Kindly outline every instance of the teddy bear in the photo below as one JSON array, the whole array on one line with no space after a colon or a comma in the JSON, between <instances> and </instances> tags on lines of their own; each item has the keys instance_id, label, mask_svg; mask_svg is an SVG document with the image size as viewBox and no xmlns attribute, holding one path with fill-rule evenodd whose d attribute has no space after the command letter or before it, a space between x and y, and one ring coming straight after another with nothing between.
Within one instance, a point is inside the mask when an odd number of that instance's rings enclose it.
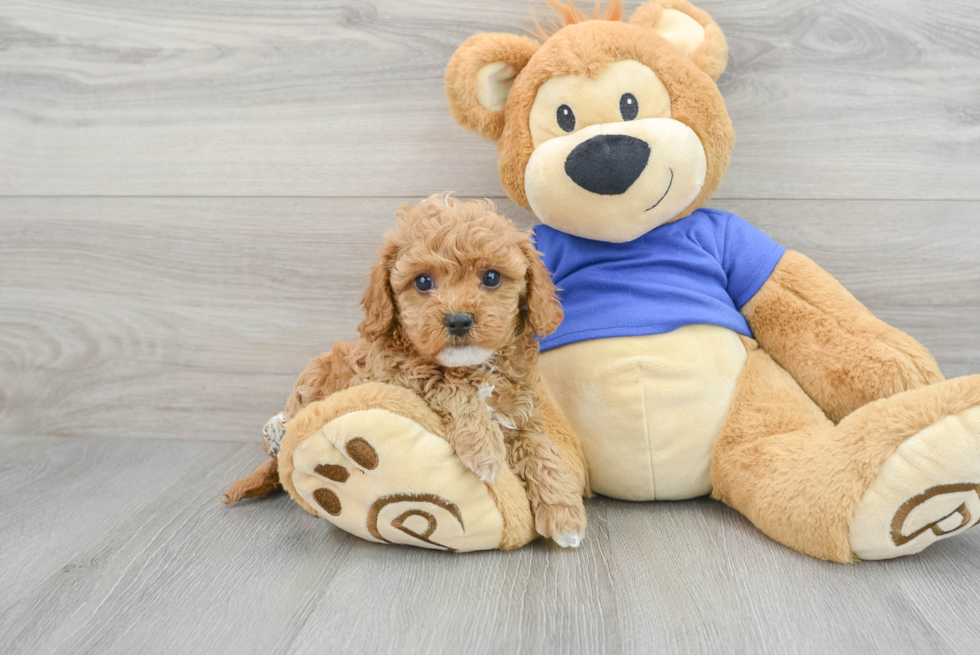
<instances>
[{"instance_id":1,"label":"teddy bear","mask_svg":"<svg viewBox=\"0 0 980 655\"><path fill-rule=\"evenodd\" d=\"M497 32L472 36L454 53L446 71L446 93L454 120L497 144L500 180L508 196L537 216L536 242L560 292L566 319L542 342L540 363L545 385L581 440L594 493L634 501L683 499L708 495L734 508L775 541L810 556L836 562L884 559L917 553L939 540L961 534L980 520L980 375L945 380L930 352L911 337L876 318L836 280L803 254L786 250L742 218L705 207L728 168L735 134L716 81L727 65L728 49L722 30L709 15L685 0L655 0L642 5L625 21L619 0L589 17L572 5L550 1L559 21L533 38Z\"/></svg>"}]
</instances>

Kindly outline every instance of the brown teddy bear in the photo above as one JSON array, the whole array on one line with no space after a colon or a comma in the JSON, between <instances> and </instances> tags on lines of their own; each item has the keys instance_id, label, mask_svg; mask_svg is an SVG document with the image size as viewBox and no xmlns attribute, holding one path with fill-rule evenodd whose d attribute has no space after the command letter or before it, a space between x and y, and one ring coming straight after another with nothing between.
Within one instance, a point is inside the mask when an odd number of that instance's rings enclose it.
<instances>
[{"instance_id":1,"label":"brown teddy bear","mask_svg":"<svg viewBox=\"0 0 980 655\"><path fill-rule=\"evenodd\" d=\"M631 500L680 499L709 494L740 511L771 538L806 554L837 562L889 558L919 552L937 540L962 533L980 519L980 375L946 380L925 347L876 318L832 277L802 254L786 251L738 216L704 208L726 171L734 141L733 128L715 81L727 64L727 44L719 27L707 14L684 0L661 0L644 4L625 22L618 0L601 16L588 17L573 6L551 1L560 23L537 40L510 34L479 34L468 39L452 57L445 79L452 116L461 124L498 143L500 178L508 195L541 219L536 242L561 292L566 318L557 331L542 341L541 369L546 384L582 441L594 492Z\"/></svg>"}]
</instances>

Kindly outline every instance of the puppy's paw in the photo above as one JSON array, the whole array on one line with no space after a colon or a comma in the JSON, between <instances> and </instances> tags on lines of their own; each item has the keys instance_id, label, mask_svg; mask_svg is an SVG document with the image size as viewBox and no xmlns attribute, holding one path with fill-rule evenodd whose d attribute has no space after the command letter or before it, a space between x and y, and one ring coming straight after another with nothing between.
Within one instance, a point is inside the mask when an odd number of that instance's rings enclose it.
<instances>
[{"instance_id":1,"label":"puppy's paw","mask_svg":"<svg viewBox=\"0 0 980 655\"><path fill-rule=\"evenodd\" d=\"M541 535L552 539L560 546L564 548L577 548L582 542L584 538L586 525L586 516L584 506L581 498L576 496L568 498L565 502L552 504L540 503L534 510L535 525L537 532Z\"/></svg>"},{"instance_id":2,"label":"puppy's paw","mask_svg":"<svg viewBox=\"0 0 980 655\"><path fill-rule=\"evenodd\" d=\"M285 433L287 422L282 412L270 418L262 429L264 450L271 456L277 456L280 449L281 440Z\"/></svg>"},{"instance_id":3,"label":"puppy's paw","mask_svg":"<svg viewBox=\"0 0 980 655\"><path fill-rule=\"evenodd\" d=\"M554 540L561 548L578 548L584 538L584 535L573 533L565 533Z\"/></svg>"},{"instance_id":4,"label":"puppy's paw","mask_svg":"<svg viewBox=\"0 0 980 655\"><path fill-rule=\"evenodd\" d=\"M485 483L494 483L506 462L506 449L502 438L498 441L488 441L480 445L473 444L467 447L457 447L457 455L464 465L473 472Z\"/></svg>"},{"instance_id":5,"label":"puppy's paw","mask_svg":"<svg viewBox=\"0 0 980 655\"><path fill-rule=\"evenodd\" d=\"M500 464L494 463L482 468L474 469L474 471L483 482L488 483L495 483L501 469Z\"/></svg>"}]
</instances>

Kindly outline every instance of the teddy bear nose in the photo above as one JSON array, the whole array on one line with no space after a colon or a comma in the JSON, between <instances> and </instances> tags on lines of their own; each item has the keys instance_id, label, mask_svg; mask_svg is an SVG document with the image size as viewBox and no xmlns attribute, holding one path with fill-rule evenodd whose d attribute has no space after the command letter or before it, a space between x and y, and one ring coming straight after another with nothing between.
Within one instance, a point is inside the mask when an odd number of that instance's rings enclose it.
<instances>
[{"instance_id":1,"label":"teddy bear nose","mask_svg":"<svg viewBox=\"0 0 980 655\"><path fill-rule=\"evenodd\" d=\"M446 316L444 322L446 328L452 335L460 337L465 336L471 329L474 323L473 317L470 313L455 312Z\"/></svg>"},{"instance_id":2,"label":"teddy bear nose","mask_svg":"<svg viewBox=\"0 0 980 655\"><path fill-rule=\"evenodd\" d=\"M603 195L617 195L625 193L641 174L646 167L650 154L650 147L645 140L627 135L614 134L596 136L576 146L566 158L565 167L566 174L579 186L590 192Z\"/></svg>"}]
</instances>

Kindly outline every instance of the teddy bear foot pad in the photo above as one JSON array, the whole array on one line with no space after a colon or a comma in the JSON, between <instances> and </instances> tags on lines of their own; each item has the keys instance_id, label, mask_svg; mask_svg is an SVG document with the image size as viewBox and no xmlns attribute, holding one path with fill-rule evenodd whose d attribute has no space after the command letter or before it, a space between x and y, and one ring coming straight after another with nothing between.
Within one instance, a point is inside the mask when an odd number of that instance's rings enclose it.
<instances>
[{"instance_id":1,"label":"teddy bear foot pad","mask_svg":"<svg viewBox=\"0 0 980 655\"><path fill-rule=\"evenodd\" d=\"M980 522L980 407L975 407L956 415L948 416L906 440L884 464L870 488L866 491L850 524L851 551L861 560L886 559L917 553L939 540L960 534Z\"/></svg>"},{"instance_id":2,"label":"teddy bear foot pad","mask_svg":"<svg viewBox=\"0 0 980 655\"><path fill-rule=\"evenodd\" d=\"M346 414L330 421L297 448L293 457L292 481L297 493L322 517L344 530L369 541L402 544L449 551L464 551L498 548L503 530L502 518L485 484L467 470L453 454L448 443L408 418L380 409L371 409Z\"/></svg>"}]
</instances>

